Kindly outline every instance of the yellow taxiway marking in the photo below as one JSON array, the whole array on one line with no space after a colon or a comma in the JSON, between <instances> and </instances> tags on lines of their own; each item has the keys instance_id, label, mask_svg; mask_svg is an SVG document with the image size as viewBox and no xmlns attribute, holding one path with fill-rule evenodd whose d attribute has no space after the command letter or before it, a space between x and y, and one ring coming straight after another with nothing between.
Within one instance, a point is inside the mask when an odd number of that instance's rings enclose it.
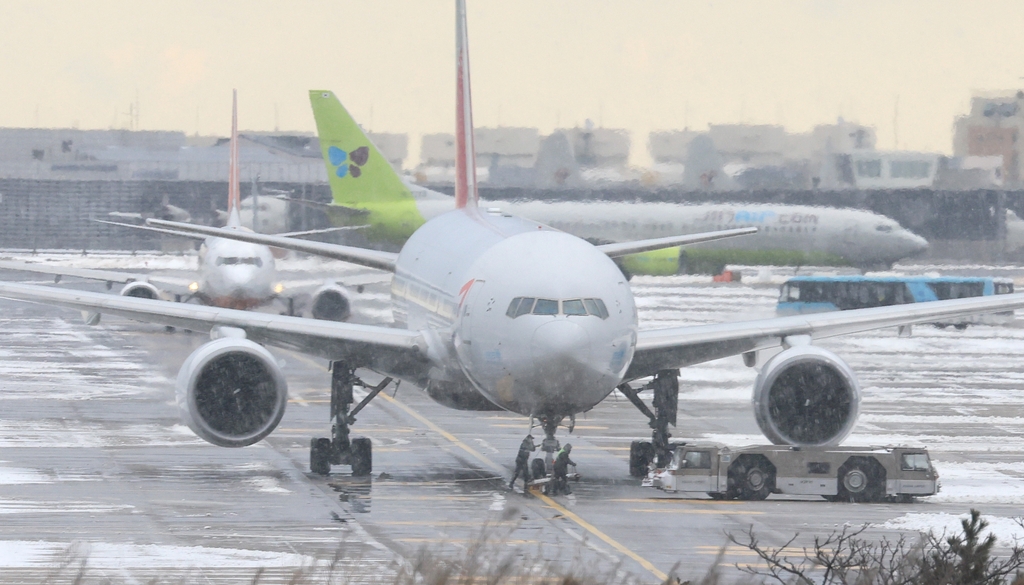
<instances>
[{"instance_id":1,"label":"yellow taxiway marking","mask_svg":"<svg viewBox=\"0 0 1024 585\"><path fill-rule=\"evenodd\" d=\"M695 499L673 498L620 498L618 499L610 499L609 502L632 503L655 504L677 504L712 505L744 505L749 503L744 501L731 501Z\"/></svg>"},{"instance_id":2,"label":"yellow taxiway marking","mask_svg":"<svg viewBox=\"0 0 1024 585\"><path fill-rule=\"evenodd\" d=\"M725 509L667 509L661 508L657 509L631 508L629 512L666 514L741 514L750 515L763 515L764 511Z\"/></svg>"},{"instance_id":3,"label":"yellow taxiway marking","mask_svg":"<svg viewBox=\"0 0 1024 585\"><path fill-rule=\"evenodd\" d=\"M652 563L610 537L574 513L559 504L555 501L538 490L532 490L531 493L550 507L571 520L589 532L614 548L637 562L651 573L662 582L667 581L668 575L655 567Z\"/></svg>"},{"instance_id":4,"label":"yellow taxiway marking","mask_svg":"<svg viewBox=\"0 0 1024 585\"><path fill-rule=\"evenodd\" d=\"M652 563L631 550L572 512L568 510L547 496L535 491L534 494L546 504L574 522L582 528L623 554L634 560L662 582L668 580L668 575L660 570ZM429 428L454 444L496 472L503 474L507 472L505 468L497 464L433 422L396 399L383 392L377 395L402 410ZM324 364L318 363L302 354L292 352L297 356L302 358L308 363L314 363L321 368L325 368Z\"/></svg>"},{"instance_id":5,"label":"yellow taxiway marking","mask_svg":"<svg viewBox=\"0 0 1024 585\"><path fill-rule=\"evenodd\" d=\"M605 426L581 425L577 425L573 428L576 430L607 430L610 428ZM522 424L510 424L492 423L490 426L497 428L521 428L525 426Z\"/></svg>"},{"instance_id":6,"label":"yellow taxiway marking","mask_svg":"<svg viewBox=\"0 0 1024 585\"><path fill-rule=\"evenodd\" d=\"M394 540L402 542L413 543L450 544L465 543L478 543L479 539L452 538L436 537L408 537L406 538L398 538ZM540 543L536 540L501 540L500 544L512 546L519 546Z\"/></svg>"},{"instance_id":7,"label":"yellow taxiway marking","mask_svg":"<svg viewBox=\"0 0 1024 585\"><path fill-rule=\"evenodd\" d=\"M392 521L380 522L377 524L395 526L430 526L453 527L463 527L480 528L480 522L458 521L434 521L425 520L421 521ZM517 524L516 522L495 522L486 524L487 527L500 526L513 526Z\"/></svg>"}]
</instances>

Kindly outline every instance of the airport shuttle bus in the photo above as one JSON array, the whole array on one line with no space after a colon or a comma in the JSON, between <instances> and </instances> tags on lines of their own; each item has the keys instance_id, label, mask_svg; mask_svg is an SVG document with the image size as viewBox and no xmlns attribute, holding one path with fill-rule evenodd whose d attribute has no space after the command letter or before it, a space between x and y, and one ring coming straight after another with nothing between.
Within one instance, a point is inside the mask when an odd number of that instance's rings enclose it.
<instances>
[{"instance_id":1,"label":"airport shuttle bus","mask_svg":"<svg viewBox=\"0 0 1024 585\"><path fill-rule=\"evenodd\" d=\"M668 492L704 492L714 499L764 500L769 494L802 495L818 495L829 501L872 502L887 501L909 502L915 497L933 495L939 491L938 475L925 448L896 447L804 447L777 445L732 448L712 442L685 443L677 447L670 465L665 470L653 472L651 485Z\"/></svg>"},{"instance_id":2,"label":"airport shuttle bus","mask_svg":"<svg viewBox=\"0 0 1024 585\"><path fill-rule=\"evenodd\" d=\"M791 278L782 285L776 311L780 316L866 308L1013 293L1014 288L1012 280L989 277L924 277L809 276ZM969 323L1004 324L1013 319L1013 312L1003 312L987 315L983 315L948 323L934 323L940 327L952 325L960 329L966 328Z\"/></svg>"}]
</instances>

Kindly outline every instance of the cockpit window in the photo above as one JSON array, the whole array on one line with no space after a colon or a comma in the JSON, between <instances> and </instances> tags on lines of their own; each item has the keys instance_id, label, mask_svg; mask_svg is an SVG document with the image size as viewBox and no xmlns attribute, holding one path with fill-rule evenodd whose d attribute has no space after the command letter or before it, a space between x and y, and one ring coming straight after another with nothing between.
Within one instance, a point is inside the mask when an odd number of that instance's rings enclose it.
<instances>
[{"instance_id":1,"label":"cockpit window","mask_svg":"<svg viewBox=\"0 0 1024 585\"><path fill-rule=\"evenodd\" d=\"M216 260L216 265L253 265L258 267L262 267L262 260L258 257L218 257Z\"/></svg>"},{"instance_id":2,"label":"cockpit window","mask_svg":"<svg viewBox=\"0 0 1024 585\"><path fill-rule=\"evenodd\" d=\"M877 225L875 229L880 232L887 233L892 232L893 228L891 225L890 225L881 224Z\"/></svg>"},{"instance_id":3,"label":"cockpit window","mask_svg":"<svg viewBox=\"0 0 1024 585\"><path fill-rule=\"evenodd\" d=\"M544 315L554 315L563 314L569 316L595 316L601 319L606 319L610 316L606 306L601 299L592 298L584 299L570 299L561 301L549 299L536 299L532 297L516 297L510 302L505 315L513 319L527 314Z\"/></svg>"},{"instance_id":4,"label":"cockpit window","mask_svg":"<svg viewBox=\"0 0 1024 585\"><path fill-rule=\"evenodd\" d=\"M518 317L532 312L535 299L533 298L522 298L514 316L514 317Z\"/></svg>"},{"instance_id":5,"label":"cockpit window","mask_svg":"<svg viewBox=\"0 0 1024 585\"><path fill-rule=\"evenodd\" d=\"M540 315L557 315L559 312L559 303L557 300L543 299L537 299L533 309L533 314Z\"/></svg>"},{"instance_id":6,"label":"cockpit window","mask_svg":"<svg viewBox=\"0 0 1024 585\"><path fill-rule=\"evenodd\" d=\"M602 299L583 299L589 313L602 319L606 319L609 317L609 313Z\"/></svg>"},{"instance_id":7,"label":"cockpit window","mask_svg":"<svg viewBox=\"0 0 1024 585\"><path fill-rule=\"evenodd\" d=\"M566 315L587 315L588 313L582 300L578 299L573 299L571 300L566 300L562 301L562 312Z\"/></svg>"},{"instance_id":8,"label":"cockpit window","mask_svg":"<svg viewBox=\"0 0 1024 585\"><path fill-rule=\"evenodd\" d=\"M515 297L511 302L506 312L506 316L511 318L515 318L518 307L520 303L523 299L520 297Z\"/></svg>"}]
</instances>

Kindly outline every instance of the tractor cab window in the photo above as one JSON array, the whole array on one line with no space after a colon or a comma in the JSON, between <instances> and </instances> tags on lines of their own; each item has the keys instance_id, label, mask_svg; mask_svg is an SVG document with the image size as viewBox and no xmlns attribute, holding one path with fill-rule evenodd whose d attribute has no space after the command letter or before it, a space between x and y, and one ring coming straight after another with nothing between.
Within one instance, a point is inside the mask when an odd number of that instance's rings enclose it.
<instances>
[{"instance_id":1,"label":"tractor cab window","mask_svg":"<svg viewBox=\"0 0 1024 585\"><path fill-rule=\"evenodd\" d=\"M682 467L686 468L707 469L711 469L711 457L709 451L686 451L682 459Z\"/></svg>"},{"instance_id":2,"label":"tractor cab window","mask_svg":"<svg viewBox=\"0 0 1024 585\"><path fill-rule=\"evenodd\" d=\"M928 456L923 453L908 453L902 455L902 460L901 469L907 471L929 471L929 465Z\"/></svg>"}]
</instances>

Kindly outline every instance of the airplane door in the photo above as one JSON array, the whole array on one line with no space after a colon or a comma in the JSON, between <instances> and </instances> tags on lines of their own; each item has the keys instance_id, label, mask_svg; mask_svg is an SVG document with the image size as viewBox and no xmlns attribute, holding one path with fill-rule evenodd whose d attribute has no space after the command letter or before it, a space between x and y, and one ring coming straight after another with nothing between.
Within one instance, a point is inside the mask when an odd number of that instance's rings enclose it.
<instances>
[{"instance_id":1,"label":"airplane door","mask_svg":"<svg viewBox=\"0 0 1024 585\"><path fill-rule=\"evenodd\" d=\"M468 351L472 343L473 335L474 311L480 311L484 310L484 306L479 306L479 298L485 283L485 280L474 280L467 284L468 288L460 300L459 314L460 318L458 330L459 351Z\"/></svg>"}]
</instances>

